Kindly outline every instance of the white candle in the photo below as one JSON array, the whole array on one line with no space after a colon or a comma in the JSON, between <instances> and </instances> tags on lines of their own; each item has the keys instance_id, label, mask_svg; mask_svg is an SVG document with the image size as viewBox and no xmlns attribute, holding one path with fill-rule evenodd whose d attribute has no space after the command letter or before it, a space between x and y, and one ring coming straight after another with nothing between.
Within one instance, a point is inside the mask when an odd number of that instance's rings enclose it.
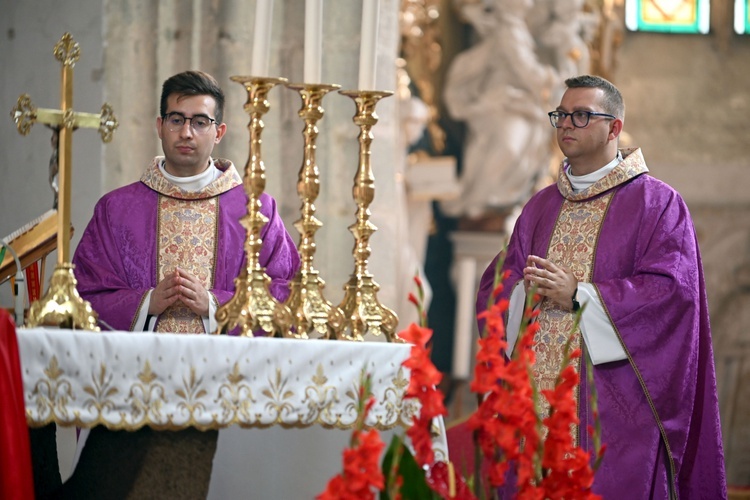
<instances>
[{"instance_id":1,"label":"white candle","mask_svg":"<svg viewBox=\"0 0 750 500\"><path fill-rule=\"evenodd\" d=\"M363 0L361 35L359 77L359 90L375 90L375 80L376 58L379 6L379 0Z\"/></svg>"},{"instance_id":2,"label":"white candle","mask_svg":"<svg viewBox=\"0 0 750 500\"><path fill-rule=\"evenodd\" d=\"M254 28L254 34L251 69L251 76L264 77L269 77L269 60L272 22L273 0L256 0L256 6Z\"/></svg>"},{"instance_id":3,"label":"white candle","mask_svg":"<svg viewBox=\"0 0 750 500\"><path fill-rule=\"evenodd\" d=\"M323 0L306 0L305 7L304 72L304 77L303 79L305 83L321 83L322 40L322 28Z\"/></svg>"}]
</instances>

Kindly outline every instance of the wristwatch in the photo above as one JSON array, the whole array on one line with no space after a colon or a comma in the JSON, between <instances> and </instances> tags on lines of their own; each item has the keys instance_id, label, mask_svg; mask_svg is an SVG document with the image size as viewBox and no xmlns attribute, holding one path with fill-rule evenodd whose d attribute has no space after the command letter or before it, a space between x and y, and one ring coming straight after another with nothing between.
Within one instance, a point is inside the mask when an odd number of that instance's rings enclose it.
<instances>
[{"instance_id":1,"label":"wristwatch","mask_svg":"<svg viewBox=\"0 0 750 500\"><path fill-rule=\"evenodd\" d=\"M579 302L576 300L578 288L577 290L577 286L572 296L572 303L573 305L572 310L574 313L578 311L579 311L580 307L581 307Z\"/></svg>"}]
</instances>

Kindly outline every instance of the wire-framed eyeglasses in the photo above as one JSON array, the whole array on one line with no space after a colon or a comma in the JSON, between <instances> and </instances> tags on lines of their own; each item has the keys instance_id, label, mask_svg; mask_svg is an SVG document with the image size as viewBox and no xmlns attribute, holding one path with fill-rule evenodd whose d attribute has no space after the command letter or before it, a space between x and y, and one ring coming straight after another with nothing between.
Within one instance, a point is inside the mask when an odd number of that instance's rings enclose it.
<instances>
[{"instance_id":1,"label":"wire-framed eyeglasses","mask_svg":"<svg viewBox=\"0 0 750 500\"><path fill-rule=\"evenodd\" d=\"M560 128L565 118L569 116L574 127L581 128L588 126L591 116L600 116L609 119L616 119L616 117L610 114L580 110L570 113L559 111L553 111L548 113L551 125L555 128Z\"/></svg>"},{"instance_id":2,"label":"wire-framed eyeglasses","mask_svg":"<svg viewBox=\"0 0 750 500\"><path fill-rule=\"evenodd\" d=\"M196 115L192 117L187 117L178 112L171 112L162 117L168 129L172 132L179 132L184 126L185 122L189 120L191 128L196 134L204 134L208 132L212 124L216 123L216 120L205 115Z\"/></svg>"}]
</instances>

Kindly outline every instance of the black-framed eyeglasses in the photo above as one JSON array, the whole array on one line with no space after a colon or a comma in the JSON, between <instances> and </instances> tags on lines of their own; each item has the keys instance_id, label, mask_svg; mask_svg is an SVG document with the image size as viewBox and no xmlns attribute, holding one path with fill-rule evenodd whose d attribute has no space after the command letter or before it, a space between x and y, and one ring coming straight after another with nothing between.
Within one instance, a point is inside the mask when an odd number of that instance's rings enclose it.
<instances>
[{"instance_id":1,"label":"black-framed eyeglasses","mask_svg":"<svg viewBox=\"0 0 750 500\"><path fill-rule=\"evenodd\" d=\"M162 117L168 129L172 132L179 132L184 126L185 122L189 120L192 130L197 134L203 134L207 133L212 124L216 123L216 120L205 115L195 115L192 117L187 117L178 112L171 112Z\"/></svg>"},{"instance_id":2,"label":"black-framed eyeglasses","mask_svg":"<svg viewBox=\"0 0 750 500\"><path fill-rule=\"evenodd\" d=\"M560 111L553 111L548 113L551 125L555 128L560 128L562 123L567 116L571 117L571 121L574 127L581 128L588 126L591 116L599 116L611 119L617 119L613 115L604 113L578 110L571 113L568 113Z\"/></svg>"}]
</instances>

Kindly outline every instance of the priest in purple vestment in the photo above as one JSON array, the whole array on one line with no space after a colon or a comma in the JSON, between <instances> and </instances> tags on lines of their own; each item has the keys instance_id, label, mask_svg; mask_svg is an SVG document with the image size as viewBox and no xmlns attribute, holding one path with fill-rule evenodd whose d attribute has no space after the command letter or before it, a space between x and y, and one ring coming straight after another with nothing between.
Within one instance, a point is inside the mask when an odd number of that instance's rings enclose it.
<instances>
[{"instance_id":1,"label":"priest in purple vestment","mask_svg":"<svg viewBox=\"0 0 750 500\"><path fill-rule=\"evenodd\" d=\"M702 265L694 227L686 204L674 189L650 176L640 149L618 149L618 138L623 126L624 106L621 94L611 83L599 77L581 76L566 80L567 89L557 109L549 113L564 159L556 182L530 198L517 222L504 256L503 269L510 272L502 296L511 300L507 316L508 356L518 335L526 293L534 286L542 298L535 344L534 380L541 390L552 387L562 362L562 347L573 327L574 313L583 307L580 326L572 342L591 358L602 429L602 441L607 447L592 490L606 499L724 499L727 494L712 345ZM579 424L574 434L579 446L595 453L587 429L594 421L584 374L577 393ZM483 275L477 300L477 310L484 310L492 290L496 258ZM502 489L506 498L512 497L512 483ZM549 408L543 400L542 412Z\"/></svg>"},{"instance_id":2,"label":"priest in purple vestment","mask_svg":"<svg viewBox=\"0 0 750 500\"><path fill-rule=\"evenodd\" d=\"M215 310L234 295L234 280L244 268L246 231L239 221L247 212L247 197L239 174L231 161L210 157L213 147L220 142L226 130L222 119L224 95L213 78L198 72L184 72L169 79L164 83L160 114L155 125L165 153L149 165L139 181L106 194L96 205L93 218L84 232L73 259L79 292L92 306L104 323L117 330L199 333L216 331ZM262 245L259 260L271 279L270 292L282 302L289 294L288 284L299 268L299 254L276 209L275 200L265 192L261 197L261 211L269 220L261 231Z\"/></svg>"}]
</instances>

